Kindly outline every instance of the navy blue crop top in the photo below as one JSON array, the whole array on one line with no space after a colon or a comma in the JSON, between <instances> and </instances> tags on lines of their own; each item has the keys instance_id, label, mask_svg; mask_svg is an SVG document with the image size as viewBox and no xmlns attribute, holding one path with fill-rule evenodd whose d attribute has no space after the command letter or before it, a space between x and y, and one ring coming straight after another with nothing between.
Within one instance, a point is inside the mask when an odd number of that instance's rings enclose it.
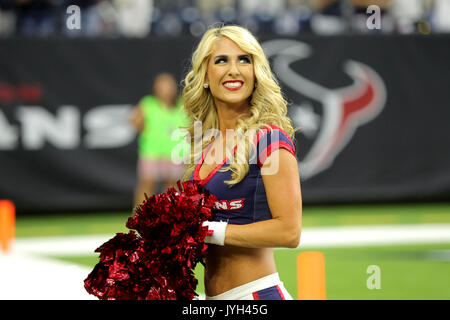
<instances>
[{"instance_id":1,"label":"navy blue crop top","mask_svg":"<svg viewBox=\"0 0 450 320\"><path fill-rule=\"evenodd\" d=\"M254 141L258 158L254 158L254 148L251 149L249 159L256 159L253 161L249 161L249 171L242 181L232 186L227 185L224 181L231 180L231 170L224 172L217 171L225 165L231 164L227 158L213 170L210 173L205 179L200 179L199 175L199 171L205 157L213 143L206 147L190 178L199 181L202 186L217 197L215 221L226 221L230 224L236 224L241 225L271 219L272 215L269 208L261 173L261 168L266 158L274 151L280 148L284 148L289 151L296 157L295 147L292 141L284 131L275 125L270 125L272 131L267 127L259 130L255 136ZM237 146L232 151L233 156Z\"/></svg>"}]
</instances>

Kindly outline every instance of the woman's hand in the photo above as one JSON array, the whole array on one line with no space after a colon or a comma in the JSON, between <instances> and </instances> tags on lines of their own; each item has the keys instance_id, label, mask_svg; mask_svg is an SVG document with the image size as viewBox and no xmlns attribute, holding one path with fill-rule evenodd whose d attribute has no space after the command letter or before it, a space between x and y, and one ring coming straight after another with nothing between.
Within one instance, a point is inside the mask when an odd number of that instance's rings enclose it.
<instances>
[{"instance_id":1,"label":"woman's hand","mask_svg":"<svg viewBox=\"0 0 450 320\"><path fill-rule=\"evenodd\" d=\"M131 111L130 121L137 131L140 133L143 131L144 127L144 117L140 105L138 105Z\"/></svg>"}]
</instances>

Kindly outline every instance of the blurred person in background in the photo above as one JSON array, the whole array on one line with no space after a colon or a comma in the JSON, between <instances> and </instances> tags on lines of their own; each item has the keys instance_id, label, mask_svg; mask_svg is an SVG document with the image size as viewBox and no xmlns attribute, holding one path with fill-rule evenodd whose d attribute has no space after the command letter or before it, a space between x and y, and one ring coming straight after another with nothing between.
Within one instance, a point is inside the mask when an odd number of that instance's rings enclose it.
<instances>
[{"instance_id":1,"label":"blurred person in background","mask_svg":"<svg viewBox=\"0 0 450 320\"><path fill-rule=\"evenodd\" d=\"M60 11L61 17L61 34L69 36L84 36L88 35L91 31L93 25L99 24L100 17L95 14L95 7L98 1L94 0L62 0ZM66 24L68 17L67 8L72 5L80 8L80 29L69 29Z\"/></svg>"},{"instance_id":2,"label":"blurred person in background","mask_svg":"<svg viewBox=\"0 0 450 320\"><path fill-rule=\"evenodd\" d=\"M353 32L361 33L374 32L389 33L394 30L394 21L390 10L392 3L398 1L388 0L352 0L347 2L353 6L351 7L347 7L347 14L346 18L349 24L350 28ZM372 5L376 5L380 10L380 28L369 29L367 26L367 20L369 16L373 14L373 11L368 11L371 13L367 13L367 9Z\"/></svg>"},{"instance_id":3,"label":"blurred person in background","mask_svg":"<svg viewBox=\"0 0 450 320\"><path fill-rule=\"evenodd\" d=\"M56 0L14 0L14 7L16 14L16 29L18 34L28 36L48 36L55 33L57 26L57 13L58 15L57 6L60 3Z\"/></svg>"},{"instance_id":4,"label":"blurred person in background","mask_svg":"<svg viewBox=\"0 0 450 320\"><path fill-rule=\"evenodd\" d=\"M394 0L389 8L395 22L395 32L402 34L409 34L417 32L419 23L427 21L434 21L433 9L440 3L446 2L450 9L450 0L440 1L442 0ZM440 10L438 11L446 16L445 20L449 21L450 11ZM435 23L433 29L437 31L437 26Z\"/></svg>"},{"instance_id":5,"label":"blurred person in background","mask_svg":"<svg viewBox=\"0 0 450 320\"><path fill-rule=\"evenodd\" d=\"M446 33L450 33L450 0L434 0L429 5L429 2L433 0L428 0L427 3L430 8L430 18L432 25L432 30L436 32Z\"/></svg>"},{"instance_id":6,"label":"blurred person in background","mask_svg":"<svg viewBox=\"0 0 450 320\"><path fill-rule=\"evenodd\" d=\"M177 129L181 127L187 126L189 122L182 107L184 103L179 96L176 81L173 75L166 73L160 73L155 78L151 93L143 97L132 111L131 122L139 133L138 148L138 160L137 171L138 179L135 193L134 206L140 204L145 198L144 192L149 196L155 194L158 183L163 183L163 190L171 186L174 186L177 180L181 178L185 169L184 164L177 164L172 161L172 150L184 142L181 138L177 140L172 140L172 133Z\"/></svg>"},{"instance_id":7,"label":"blurred person in background","mask_svg":"<svg viewBox=\"0 0 450 320\"><path fill-rule=\"evenodd\" d=\"M380 32L391 32L393 29L393 22L387 10L390 6L393 0L309 0L309 4L314 12L311 21L312 32L321 35L334 35L343 34L348 32L355 33ZM368 17L367 10L370 5L375 5L380 8L381 22L382 24L381 29L368 29L366 23Z\"/></svg>"},{"instance_id":8,"label":"blurred person in background","mask_svg":"<svg viewBox=\"0 0 450 320\"><path fill-rule=\"evenodd\" d=\"M113 3L109 0L63 0L61 9L62 19L62 33L68 36L85 36L89 37L108 36L117 36L119 32L117 24L118 16L117 11ZM81 25L80 29L67 29L65 22L68 16L66 10L70 5L77 5L80 9L80 19Z\"/></svg>"},{"instance_id":9,"label":"blurred person in background","mask_svg":"<svg viewBox=\"0 0 450 320\"><path fill-rule=\"evenodd\" d=\"M153 11L153 0L114 0L113 3L117 12L117 23L121 35L128 37L146 37L150 31L151 23L151 18Z\"/></svg>"},{"instance_id":10,"label":"blurred person in background","mask_svg":"<svg viewBox=\"0 0 450 320\"><path fill-rule=\"evenodd\" d=\"M342 7L340 1L336 0L310 0L309 3L313 11L313 14L311 18L311 28L314 33L324 35L334 35L343 33L346 29L346 25L342 18Z\"/></svg>"},{"instance_id":11,"label":"blurred person in background","mask_svg":"<svg viewBox=\"0 0 450 320\"><path fill-rule=\"evenodd\" d=\"M286 12L286 6L285 1L281 0L239 0L239 11L241 23L254 32L263 33L270 33L275 31L275 22L278 17L283 19Z\"/></svg>"}]
</instances>

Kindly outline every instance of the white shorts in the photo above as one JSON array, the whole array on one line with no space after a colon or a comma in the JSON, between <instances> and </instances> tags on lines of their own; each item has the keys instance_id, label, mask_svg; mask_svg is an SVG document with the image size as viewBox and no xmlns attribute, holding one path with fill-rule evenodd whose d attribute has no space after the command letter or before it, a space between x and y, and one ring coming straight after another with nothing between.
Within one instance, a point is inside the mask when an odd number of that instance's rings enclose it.
<instances>
[{"instance_id":1,"label":"white shorts","mask_svg":"<svg viewBox=\"0 0 450 320\"><path fill-rule=\"evenodd\" d=\"M138 166L137 170L139 176L143 178L147 178L158 181L177 180L181 180L185 171L185 164L175 164L169 160L165 159L148 159L142 158L138 160Z\"/></svg>"},{"instance_id":2,"label":"white shorts","mask_svg":"<svg viewBox=\"0 0 450 320\"><path fill-rule=\"evenodd\" d=\"M278 272L273 274L269 275L234 288L221 294L214 296L206 296L205 300L294 300L285 288L279 277Z\"/></svg>"}]
</instances>

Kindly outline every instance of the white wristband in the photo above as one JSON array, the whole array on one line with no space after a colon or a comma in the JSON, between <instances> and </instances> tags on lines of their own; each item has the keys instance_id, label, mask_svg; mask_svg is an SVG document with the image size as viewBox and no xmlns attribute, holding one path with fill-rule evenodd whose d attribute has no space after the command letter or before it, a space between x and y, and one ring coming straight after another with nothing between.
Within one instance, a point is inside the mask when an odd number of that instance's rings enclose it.
<instances>
[{"instance_id":1,"label":"white wristband","mask_svg":"<svg viewBox=\"0 0 450 320\"><path fill-rule=\"evenodd\" d=\"M227 225L227 222L222 221L218 222L214 221L204 221L202 225L208 227L208 233L205 239L206 244L207 243L214 244L222 246L224 246L225 238L225 233Z\"/></svg>"}]
</instances>

